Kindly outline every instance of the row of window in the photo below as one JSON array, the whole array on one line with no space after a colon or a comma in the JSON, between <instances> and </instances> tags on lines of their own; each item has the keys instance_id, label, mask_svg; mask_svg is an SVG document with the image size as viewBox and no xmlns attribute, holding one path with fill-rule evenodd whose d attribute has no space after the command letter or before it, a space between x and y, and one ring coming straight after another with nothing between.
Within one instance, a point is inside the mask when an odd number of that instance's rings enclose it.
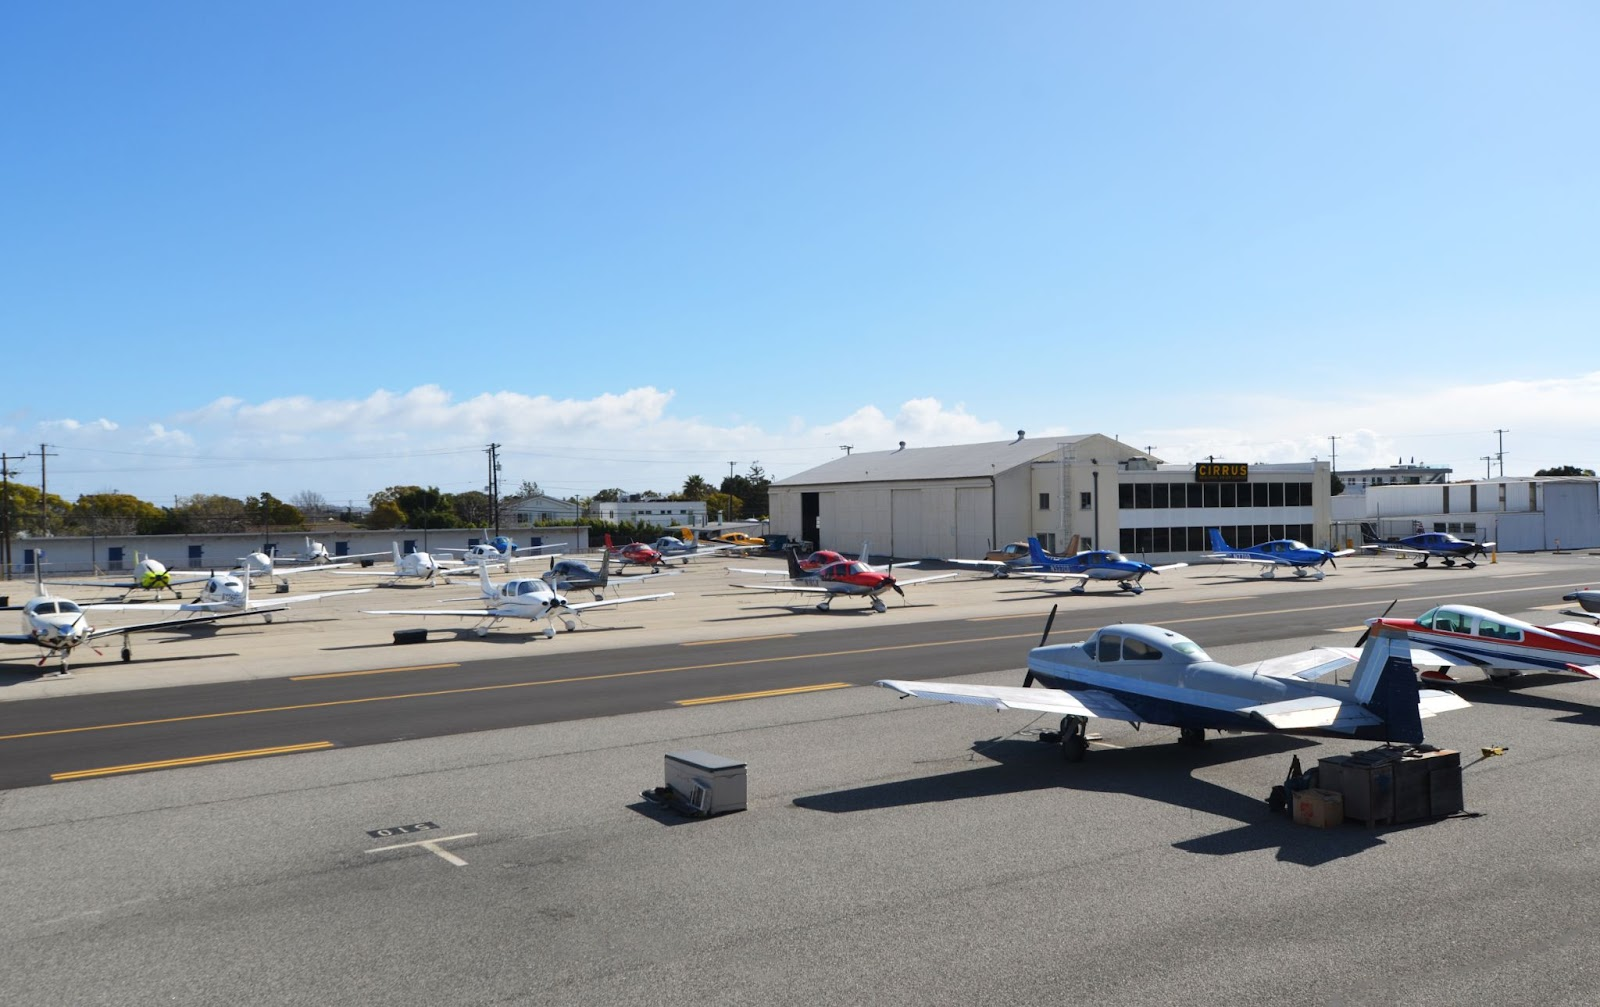
<instances>
[{"instance_id":1,"label":"row of window","mask_svg":"<svg viewBox=\"0 0 1600 1007\"><path fill-rule=\"evenodd\" d=\"M1120 529L1120 551L1128 554L1199 552L1212 552L1207 526L1188 526L1190 527ZM1309 524L1263 524L1261 525L1223 526L1219 529L1226 544L1234 548L1244 548L1279 539L1311 540L1314 536L1313 526Z\"/></svg>"},{"instance_id":2,"label":"row of window","mask_svg":"<svg viewBox=\"0 0 1600 1007\"><path fill-rule=\"evenodd\" d=\"M1314 502L1311 482L1257 482L1253 483L1121 483L1118 488L1119 506L1123 509L1155 509L1217 507L1262 507L1311 506Z\"/></svg>"}]
</instances>

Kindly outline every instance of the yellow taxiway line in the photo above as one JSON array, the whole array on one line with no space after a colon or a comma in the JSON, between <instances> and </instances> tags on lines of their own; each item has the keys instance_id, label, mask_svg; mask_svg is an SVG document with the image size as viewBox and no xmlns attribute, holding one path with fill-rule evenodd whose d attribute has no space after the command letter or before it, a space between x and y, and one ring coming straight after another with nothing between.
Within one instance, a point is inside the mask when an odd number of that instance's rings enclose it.
<instances>
[{"instance_id":1,"label":"yellow taxiway line","mask_svg":"<svg viewBox=\"0 0 1600 1007\"><path fill-rule=\"evenodd\" d=\"M751 699L800 694L846 688L852 688L851 683L836 682L816 685L777 689L674 701L677 706L691 706Z\"/></svg>"},{"instance_id":2,"label":"yellow taxiway line","mask_svg":"<svg viewBox=\"0 0 1600 1007\"><path fill-rule=\"evenodd\" d=\"M743 643L794 638L797 634L791 633L781 633L768 635L737 638L684 642L679 645L685 647L714 646L719 645Z\"/></svg>"},{"instance_id":3,"label":"yellow taxiway line","mask_svg":"<svg viewBox=\"0 0 1600 1007\"><path fill-rule=\"evenodd\" d=\"M58 782L98 777L156 769L180 767L274 755L328 749L334 747L332 742L323 741L295 745L221 753L207 755L97 768L52 774L51 779Z\"/></svg>"}]
</instances>

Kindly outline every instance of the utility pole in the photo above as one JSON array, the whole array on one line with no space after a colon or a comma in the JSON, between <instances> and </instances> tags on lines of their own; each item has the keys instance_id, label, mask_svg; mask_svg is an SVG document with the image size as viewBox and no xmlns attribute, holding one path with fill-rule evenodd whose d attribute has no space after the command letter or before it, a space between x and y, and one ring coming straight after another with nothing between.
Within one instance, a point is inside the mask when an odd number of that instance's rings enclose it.
<instances>
[{"instance_id":1,"label":"utility pole","mask_svg":"<svg viewBox=\"0 0 1600 1007\"><path fill-rule=\"evenodd\" d=\"M1336 441L1340 439L1340 435L1329 435L1331 453L1330 474L1337 476L1337 464Z\"/></svg>"},{"instance_id":2,"label":"utility pole","mask_svg":"<svg viewBox=\"0 0 1600 1007\"><path fill-rule=\"evenodd\" d=\"M1486 461L1486 480L1492 478L1491 467L1491 462L1493 462L1495 456L1491 455L1486 456L1481 456L1480 459Z\"/></svg>"},{"instance_id":3,"label":"utility pole","mask_svg":"<svg viewBox=\"0 0 1600 1007\"><path fill-rule=\"evenodd\" d=\"M725 491L728 498L729 507L728 505L729 514L725 515L725 519L738 516L733 513L734 509L732 505L731 483L735 476L735 467L737 463L734 461L729 461L730 471L729 479L730 483L730 488Z\"/></svg>"},{"instance_id":4,"label":"utility pole","mask_svg":"<svg viewBox=\"0 0 1600 1007\"><path fill-rule=\"evenodd\" d=\"M11 542L12 538L9 481L11 477L21 474L18 470L11 470L9 466L12 458L25 456L12 456L4 452L0 452L0 537L0 579L10 579L12 558Z\"/></svg>"},{"instance_id":5,"label":"utility pole","mask_svg":"<svg viewBox=\"0 0 1600 1007\"><path fill-rule=\"evenodd\" d=\"M500 536L499 479L499 474L501 467L497 457L497 451L501 444L491 442L485 450L488 456L489 472L488 488L491 499L491 508L495 537Z\"/></svg>"},{"instance_id":6,"label":"utility pole","mask_svg":"<svg viewBox=\"0 0 1600 1007\"><path fill-rule=\"evenodd\" d=\"M1503 445L1503 434L1510 431L1506 429L1497 429L1494 431L1498 436L1498 449L1496 455L1498 461L1500 478L1504 479L1504 469L1503 458L1504 454Z\"/></svg>"},{"instance_id":7,"label":"utility pole","mask_svg":"<svg viewBox=\"0 0 1600 1007\"><path fill-rule=\"evenodd\" d=\"M47 444L41 443L39 455L41 470L41 490L40 501L41 523L40 530L42 535L49 536L48 518L46 463L48 457L58 456L57 453L49 452Z\"/></svg>"}]
</instances>

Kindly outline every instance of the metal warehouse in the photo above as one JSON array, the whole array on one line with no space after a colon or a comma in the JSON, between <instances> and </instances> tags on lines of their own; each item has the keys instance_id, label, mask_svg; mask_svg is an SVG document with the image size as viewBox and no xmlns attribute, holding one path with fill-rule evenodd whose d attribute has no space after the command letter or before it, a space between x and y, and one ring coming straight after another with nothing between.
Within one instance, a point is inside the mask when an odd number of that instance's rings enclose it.
<instances>
[{"instance_id":1,"label":"metal warehouse","mask_svg":"<svg viewBox=\"0 0 1600 1007\"><path fill-rule=\"evenodd\" d=\"M1075 534L1081 548L1104 547L1156 558L1187 558L1209 549L1206 528L1220 528L1232 546L1286 537L1324 543L1329 530L1329 470L1325 462L1272 465L1225 464L1167 465L1132 446L1100 434L1029 440L1020 434L1012 441L853 453L771 484L771 529L828 548L854 551L865 541L874 553L910 558L979 556L996 545L1036 535L1047 549L1064 548Z\"/></svg>"}]
</instances>

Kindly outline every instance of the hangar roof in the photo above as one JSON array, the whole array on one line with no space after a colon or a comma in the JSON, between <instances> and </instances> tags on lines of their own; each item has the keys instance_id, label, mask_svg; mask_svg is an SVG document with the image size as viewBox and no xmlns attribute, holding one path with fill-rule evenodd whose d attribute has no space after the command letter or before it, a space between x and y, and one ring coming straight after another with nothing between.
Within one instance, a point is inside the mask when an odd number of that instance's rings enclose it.
<instances>
[{"instance_id":1,"label":"hangar roof","mask_svg":"<svg viewBox=\"0 0 1600 1007\"><path fill-rule=\"evenodd\" d=\"M817 484L986 477L1042 459L1054 459L1059 444L1073 445L1095 434L1058 437L918 448L900 448L888 451L853 453L772 483L779 487Z\"/></svg>"}]
</instances>

